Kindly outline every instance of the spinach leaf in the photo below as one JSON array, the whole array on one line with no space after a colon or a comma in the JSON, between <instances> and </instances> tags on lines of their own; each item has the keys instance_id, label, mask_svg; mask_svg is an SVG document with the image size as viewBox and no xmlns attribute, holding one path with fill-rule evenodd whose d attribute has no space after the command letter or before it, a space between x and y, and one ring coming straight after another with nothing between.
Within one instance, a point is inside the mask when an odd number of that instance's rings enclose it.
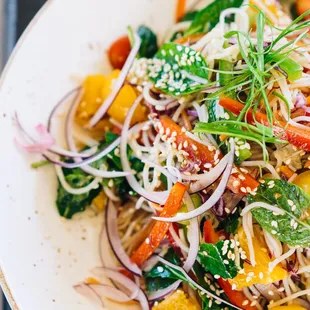
<instances>
[{"instance_id":1,"label":"spinach leaf","mask_svg":"<svg viewBox=\"0 0 310 310\"><path fill-rule=\"evenodd\" d=\"M191 11L187 12L182 18L181 21L190 21L194 20L194 19L196 16L198 12L199 11Z\"/></svg>"},{"instance_id":2,"label":"spinach leaf","mask_svg":"<svg viewBox=\"0 0 310 310\"><path fill-rule=\"evenodd\" d=\"M151 64L149 64L148 69L149 78L154 82L156 88L160 89L165 93L178 96L188 94L199 91L206 85L208 76L207 66L206 62L199 52L197 52L190 48L179 44L171 43L165 43L162 47L156 54Z\"/></svg>"},{"instance_id":3,"label":"spinach leaf","mask_svg":"<svg viewBox=\"0 0 310 310\"><path fill-rule=\"evenodd\" d=\"M60 215L66 218L71 219L74 214L85 211L86 207L90 205L95 197L99 194L102 189L102 184L96 189L94 189L86 193L79 195L73 195L67 192L62 186L59 181L58 190L56 204ZM66 181L74 188L79 188L87 186L93 179L93 176L89 175L79 168L69 169L64 168L63 171ZM108 156L97 161L91 164L91 166L97 169L101 168L103 164L107 165L115 170L121 169L121 166L119 157L115 157L114 150ZM109 132L105 136L105 142L100 143L98 150L101 150L112 142L119 136ZM108 159L109 163L106 163Z\"/></svg>"},{"instance_id":4,"label":"spinach leaf","mask_svg":"<svg viewBox=\"0 0 310 310\"><path fill-rule=\"evenodd\" d=\"M309 247L310 243L310 223L309 216L307 212L310 207L310 196L305 193L302 189L295 185L282 180L265 179L258 188L256 195L249 195L248 198L249 203L256 202L264 202L272 205L276 205L280 208L285 211L285 215L276 215L272 212L263 208L256 208L251 211L255 219L262 227L276 238L285 243L291 246Z\"/></svg>"},{"instance_id":5,"label":"spinach leaf","mask_svg":"<svg viewBox=\"0 0 310 310\"><path fill-rule=\"evenodd\" d=\"M182 275L178 276L163 264L162 263L158 263L149 271L143 274L146 282L147 291L150 292L165 288L176 281L177 280L184 277ZM181 261L177 254L175 252L172 248L170 248L164 257L166 260L176 265L179 265Z\"/></svg>"},{"instance_id":6,"label":"spinach leaf","mask_svg":"<svg viewBox=\"0 0 310 310\"><path fill-rule=\"evenodd\" d=\"M198 255L200 262L205 269L207 271L214 275L218 275L224 279L234 278L237 274L238 269L234 261L231 256L232 255L234 256L232 249L236 246L234 240L221 240L215 244L201 243Z\"/></svg>"},{"instance_id":7,"label":"spinach leaf","mask_svg":"<svg viewBox=\"0 0 310 310\"><path fill-rule=\"evenodd\" d=\"M100 192L102 188L101 186L86 193L79 195L73 195L67 192L62 186L59 181L58 190L56 204L60 215L70 220L74 214L85 211L86 207L90 205L92 201ZM74 188L78 188L87 186L91 182L93 178L85 173L79 168L73 169L63 169L66 181Z\"/></svg>"},{"instance_id":8,"label":"spinach leaf","mask_svg":"<svg viewBox=\"0 0 310 310\"><path fill-rule=\"evenodd\" d=\"M140 57L151 58L155 55L158 50L158 47L157 38L153 31L149 28L147 26L141 25L139 27L137 32L141 39L141 46L139 51L139 55Z\"/></svg>"},{"instance_id":9,"label":"spinach leaf","mask_svg":"<svg viewBox=\"0 0 310 310\"><path fill-rule=\"evenodd\" d=\"M211 30L213 28L214 28L219 21L221 12L226 9L233 7L239 7L243 4L243 0L216 0L197 13L192 23L185 33L186 36Z\"/></svg>"}]
</instances>

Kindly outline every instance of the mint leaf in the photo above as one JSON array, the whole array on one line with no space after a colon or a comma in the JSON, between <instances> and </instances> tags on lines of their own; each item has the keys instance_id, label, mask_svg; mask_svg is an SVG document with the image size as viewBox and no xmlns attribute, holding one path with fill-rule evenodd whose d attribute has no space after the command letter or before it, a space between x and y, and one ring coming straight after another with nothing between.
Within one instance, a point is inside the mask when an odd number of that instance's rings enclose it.
<instances>
[{"instance_id":1,"label":"mint leaf","mask_svg":"<svg viewBox=\"0 0 310 310\"><path fill-rule=\"evenodd\" d=\"M207 82L208 74L206 62L199 52L179 44L171 43L165 43L162 47L156 54L152 62L148 67L149 78L154 82L156 88L161 90L165 93L178 96L196 92L204 88ZM198 78L199 82L196 82Z\"/></svg>"},{"instance_id":2,"label":"mint leaf","mask_svg":"<svg viewBox=\"0 0 310 310\"><path fill-rule=\"evenodd\" d=\"M268 232L276 238L290 246L310 247L310 224L309 215L307 212L310 207L310 196L305 193L302 189L295 185L282 180L265 179L258 188L256 195L249 195L248 198L249 203L256 202L264 202L273 205L275 205L285 211L285 215L275 215L270 211L263 208L256 208L251 211L256 221Z\"/></svg>"},{"instance_id":3,"label":"mint leaf","mask_svg":"<svg viewBox=\"0 0 310 310\"><path fill-rule=\"evenodd\" d=\"M221 240L215 244L201 243L198 255L200 262L207 271L214 275L218 275L225 279L234 278L237 274L238 269L233 258L234 258L233 250L235 246L235 240L225 240L225 241Z\"/></svg>"},{"instance_id":4,"label":"mint leaf","mask_svg":"<svg viewBox=\"0 0 310 310\"><path fill-rule=\"evenodd\" d=\"M185 33L186 36L207 31L209 31L216 26L219 21L221 12L229 8L234 7L238 8L243 4L243 0L215 0L210 4L196 14L194 19L192 23Z\"/></svg>"}]
</instances>

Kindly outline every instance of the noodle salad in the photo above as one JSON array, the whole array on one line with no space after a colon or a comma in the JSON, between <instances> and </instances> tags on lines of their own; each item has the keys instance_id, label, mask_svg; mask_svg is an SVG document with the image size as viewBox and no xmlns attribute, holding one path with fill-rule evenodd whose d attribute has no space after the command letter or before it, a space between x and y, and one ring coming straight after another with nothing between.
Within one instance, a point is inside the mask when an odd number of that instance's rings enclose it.
<instances>
[{"instance_id":1,"label":"noodle salad","mask_svg":"<svg viewBox=\"0 0 310 310\"><path fill-rule=\"evenodd\" d=\"M114 71L109 74L87 76L82 85L71 91L55 106L46 125L36 125L36 136L26 133L16 113L14 118L20 134L15 143L25 151L42 154L43 160L32 165L34 169L46 165L54 165L58 179L57 206L60 216L70 219L77 213L90 208L103 217L100 245L101 266L95 267L83 281L73 286L78 292L103 308L107 299L115 301L119 310L136 303L143 309L196 309L295 310L310 309L310 36L310 3L306 0L297 0L293 14L287 14L276 0L216 0L202 8L194 7L185 13L185 0L179 0L177 10L177 20L161 41L149 27L142 25L136 29L128 26L128 34L113 43L107 53ZM65 112L65 129L66 149L57 144L51 133L54 122L68 99L71 105Z\"/></svg>"}]
</instances>

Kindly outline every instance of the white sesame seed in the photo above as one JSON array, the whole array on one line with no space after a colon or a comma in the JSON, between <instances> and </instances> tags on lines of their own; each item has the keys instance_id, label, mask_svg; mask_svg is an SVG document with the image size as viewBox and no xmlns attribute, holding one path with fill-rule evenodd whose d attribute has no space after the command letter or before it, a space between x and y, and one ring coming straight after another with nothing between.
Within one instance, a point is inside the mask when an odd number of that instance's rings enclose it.
<instances>
[{"instance_id":1,"label":"white sesame seed","mask_svg":"<svg viewBox=\"0 0 310 310\"><path fill-rule=\"evenodd\" d=\"M158 266L157 269L158 272L163 272L164 270L165 269L161 266Z\"/></svg>"},{"instance_id":2,"label":"white sesame seed","mask_svg":"<svg viewBox=\"0 0 310 310\"><path fill-rule=\"evenodd\" d=\"M250 301L246 300L244 302L243 300L242 306L245 306L249 304L249 302Z\"/></svg>"},{"instance_id":3,"label":"white sesame seed","mask_svg":"<svg viewBox=\"0 0 310 310\"><path fill-rule=\"evenodd\" d=\"M270 232L274 235L277 234L277 231L273 230Z\"/></svg>"},{"instance_id":4,"label":"white sesame seed","mask_svg":"<svg viewBox=\"0 0 310 310\"><path fill-rule=\"evenodd\" d=\"M236 290L237 287L236 284L232 284L232 290Z\"/></svg>"}]
</instances>

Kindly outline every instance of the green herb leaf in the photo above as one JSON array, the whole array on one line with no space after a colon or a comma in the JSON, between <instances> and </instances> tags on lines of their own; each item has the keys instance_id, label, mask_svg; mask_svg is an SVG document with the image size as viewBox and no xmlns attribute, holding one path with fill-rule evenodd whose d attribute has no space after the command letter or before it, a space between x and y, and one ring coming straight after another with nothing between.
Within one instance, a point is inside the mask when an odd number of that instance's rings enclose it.
<instances>
[{"instance_id":1,"label":"green herb leaf","mask_svg":"<svg viewBox=\"0 0 310 310\"><path fill-rule=\"evenodd\" d=\"M190 21L194 20L194 19L196 16L198 12L199 11L191 11L187 12L182 18L181 21Z\"/></svg>"},{"instance_id":2,"label":"green herb leaf","mask_svg":"<svg viewBox=\"0 0 310 310\"><path fill-rule=\"evenodd\" d=\"M60 215L66 218L71 219L74 214L85 211L86 207L90 205L92 201L100 192L102 188L101 186L88 192L84 194L78 195L73 195L67 192L62 186L59 181L57 200L56 199L56 204ZM91 182L93 178L85 173L81 169L77 168L76 169L72 169L68 172L69 169L63 169L67 171L66 173L64 170L66 181L74 188L78 188L87 186Z\"/></svg>"},{"instance_id":3,"label":"green herb leaf","mask_svg":"<svg viewBox=\"0 0 310 310\"><path fill-rule=\"evenodd\" d=\"M197 52L190 48L185 46L173 43L165 43L162 47L156 54L151 65L148 68L150 78L154 83L156 88L160 89L165 93L178 96L192 93L201 90L207 83L208 74L206 62L199 52Z\"/></svg>"},{"instance_id":4,"label":"green herb leaf","mask_svg":"<svg viewBox=\"0 0 310 310\"><path fill-rule=\"evenodd\" d=\"M221 240L215 244L201 243L198 255L200 262L207 271L214 275L218 275L224 279L233 278L237 275L238 268L235 264L234 260L228 259L228 253L231 253L231 245L236 246L231 243L235 241L229 240ZM226 248L226 252L222 250Z\"/></svg>"},{"instance_id":5,"label":"green herb leaf","mask_svg":"<svg viewBox=\"0 0 310 310\"><path fill-rule=\"evenodd\" d=\"M191 25L185 33L186 36L211 30L213 28L214 28L219 21L221 12L226 9L233 7L239 7L243 4L243 0L216 0L197 13Z\"/></svg>"},{"instance_id":6,"label":"green herb leaf","mask_svg":"<svg viewBox=\"0 0 310 310\"><path fill-rule=\"evenodd\" d=\"M177 280L181 278L183 279L182 275L179 277L163 264L159 263L158 263L149 271L143 274L146 281L147 291L150 292L165 288ZM164 258L170 262L176 265L180 265L180 259L178 256L172 248L171 247L165 255Z\"/></svg>"},{"instance_id":7,"label":"green herb leaf","mask_svg":"<svg viewBox=\"0 0 310 310\"><path fill-rule=\"evenodd\" d=\"M137 32L141 39L142 40L141 45L139 52L139 57L151 58L155 55L158 50L158 47L157 38L154 32L149 28L147 26L141 25L139 27Z\"/></svg>"},{"instance_id":8,"label":"green herb leaf","mask_svg":"<svg viewBox=\"0 0 310 310\"><path fill-rule=\"evenodd\" d=\"M227 233L235 234L239 226L240 213L239 212L237 208L237 211L232 214L231 214L224 220L219 223L218 229L225 229L223 230Z\"/></svg>"},{"instance_id":9,"label":"green herb leaf","mask_svg":"<svg viewBox=\"0 0 310 310\"><path fill-rule=\"evenodd\" d=\"M295 185L282 180L278 180L266 179L258 188L256 195L249 195L248 198L249 203L256 202L264 202L273 205L275 205L285 211L285 215L275 215L270 211L263 208L256 208L251 211L255 219L262 227L276 238L285 243L291 246L295 246L308 247L310 244L310 223L307 211L310 207L310 196L305 193L302 189Z\"/></svg>"}]
</instances>

